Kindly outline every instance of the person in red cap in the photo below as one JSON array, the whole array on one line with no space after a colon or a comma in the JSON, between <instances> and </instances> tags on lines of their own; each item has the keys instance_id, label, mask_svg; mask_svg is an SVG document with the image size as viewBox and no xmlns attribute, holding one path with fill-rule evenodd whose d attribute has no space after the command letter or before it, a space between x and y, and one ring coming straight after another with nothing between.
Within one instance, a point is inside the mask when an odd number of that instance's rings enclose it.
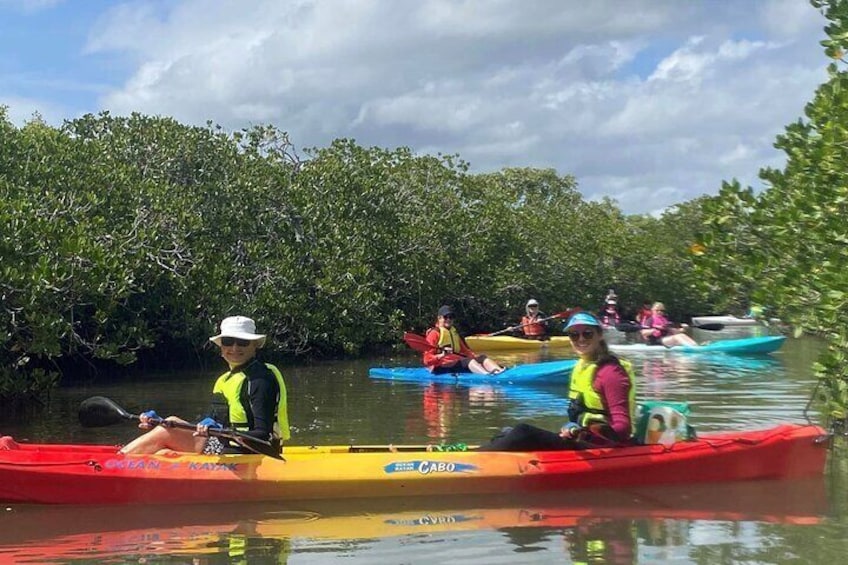
<instances>
[{"instance_id":1,"label":"person in red cap","mask_svg":"<svg viewBox=\"0 0 848 565\"><path fill-rule=\"evenodd\" d=\"M454 325L455 313L450 306L445 305L439 308L435 327L429 329L425 337L431 348L423 353L423 363L433 374L469 372L479 374L497 374L505 370L498 363L484 355L478 355L472 351L461 337Z\"/></svg>"}]
</instances>

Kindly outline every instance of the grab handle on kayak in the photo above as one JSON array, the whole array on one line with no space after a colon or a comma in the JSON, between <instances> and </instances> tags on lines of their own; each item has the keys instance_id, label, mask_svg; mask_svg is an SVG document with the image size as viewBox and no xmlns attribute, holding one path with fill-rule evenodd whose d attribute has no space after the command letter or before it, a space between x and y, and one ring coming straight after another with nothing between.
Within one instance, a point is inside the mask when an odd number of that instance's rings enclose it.
<instances>
[{"instance_id":1,"label":"grab handle on kayak","mask_svg":"<svg viewBox=\"0 0 848 565\"><path fill-rule=\"evenodd\" d=\"M109 398L101 396L94 396L83 401L80 405L78 415L82 427L101 427L113 425L125 421L136 421L140 419L139 415L131 414L118 404ZM260 439L232 429L208 429L208 435L230 439L249 450L259 454L283 460L282 456L275 450L270 441ZM159 418L150 418L149 422L155 425L190 430L196 430L196 424Z\"/></svg>"}]
</instances>

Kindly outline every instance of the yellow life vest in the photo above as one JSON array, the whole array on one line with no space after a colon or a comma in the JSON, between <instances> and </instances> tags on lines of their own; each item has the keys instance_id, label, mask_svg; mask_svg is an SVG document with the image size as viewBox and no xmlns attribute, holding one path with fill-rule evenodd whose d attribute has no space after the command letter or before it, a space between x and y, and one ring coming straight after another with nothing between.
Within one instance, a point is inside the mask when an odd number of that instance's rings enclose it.
<instances>
[{"instance_id":1,"label":"yellow life vest","mask_svg":"<svg viewBox=\"0 0 848 565\"><path fill-rule=\"evenodd\" d=\"M598 368L595 362L587 362L581 359L574 368L571 375L569 397L572 403L580 400L585 409L578 416L577 424L584 427L592 423L607 423L607 413L600 395L594 389L592 385ZM619 360L620 365L626 370L630 383L630 388L628 397L631 422L631 434L635 431L636 409L635 375L631 363L625 360Z\"/></svg>"},{"instance_id":2,"label":"yellow life vest","mask_svg":"<svg viewBox=\"0 0 848 565\"><path fill-rule=\"evenodd\" d=\"M213 388L213 394L222 394L227 401L230 424L237 430L245 432L248 428L247 412L240 399L240 395L242 387L247 378L246 374L242 371L234 373L228 371L218 378ZM274 438L285 441L290 438L290 431L287 412L287 394L284 380L280 372L274 365L265 364L275 377L279 387L279 394L276 411L276 419L273 432Z\"/></svg>"},{"instance_id":3,"label":"yellow life vest","mask_svg":"<svg viewBox=\"0 0 848 565\"><path fill-rule=\"evenodd\" d=\"M460 335L454 326L452 326L448 329L443 327L438 328L440 333L438 345L440 350L447 346L451 346L454 353L459 353L461 346L461 339Z\"/></svg>"}]
</instances>

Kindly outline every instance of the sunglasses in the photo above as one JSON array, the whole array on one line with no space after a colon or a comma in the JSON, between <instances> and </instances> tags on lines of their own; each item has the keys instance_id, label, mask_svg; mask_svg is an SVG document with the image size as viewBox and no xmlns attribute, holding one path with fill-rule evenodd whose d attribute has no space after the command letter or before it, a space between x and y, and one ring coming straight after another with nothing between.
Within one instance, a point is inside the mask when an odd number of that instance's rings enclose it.
<instances>
[{"instance_id":1,"label":"sunglasses","mask_svg":"<svg viewBox=\"0 0 848 565\"><path fill-rule=\"evenodd\" d=\"M588 340L592 339L595 335L595 331L590 329L585 329L587 330L567 332L567 336L573 341L577 341L581 337L584 339Z\"/></svg>"},{"instance_id":2,"label":"sunglasses","mask_svg":"<svg viewBox=\"0 0 848 565\"><path fill-rule=\"evenodd\" d=\"M455 318L454 314L447 314L442 317L445 319L453 319Z\"/></svg>"},{"instance_id":3,"label":"sunglasses","mask_svg":"<svg viewBox=\"0 0 848 565\"><path fill-rule=\"evenodd\" d=\"M230 347L234 345L241 347L246 347L250 345L251 341L243 339L231 337L221 337L220 340L221 346L226 347Z\"/></svg>"}]
</instances>

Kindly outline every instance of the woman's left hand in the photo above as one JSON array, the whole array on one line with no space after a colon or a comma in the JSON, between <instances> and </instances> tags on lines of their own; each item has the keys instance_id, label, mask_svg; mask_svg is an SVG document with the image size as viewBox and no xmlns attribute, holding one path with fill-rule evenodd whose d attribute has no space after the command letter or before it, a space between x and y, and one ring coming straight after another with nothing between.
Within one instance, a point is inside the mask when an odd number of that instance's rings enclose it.
<instances>
[{"instance_id":1,"label":"woman's left hand","mask_svg":"<svg viewBox=\"0 0 848 565\"><path fill-rule=\"evenodd\" d=\"M216 421L212 418L207 417L200 421L196 426L196 430L193 434L194 436L203 437L207 437L209 429L222 429L221 424Z\"/></svg>"}]
</instances>

